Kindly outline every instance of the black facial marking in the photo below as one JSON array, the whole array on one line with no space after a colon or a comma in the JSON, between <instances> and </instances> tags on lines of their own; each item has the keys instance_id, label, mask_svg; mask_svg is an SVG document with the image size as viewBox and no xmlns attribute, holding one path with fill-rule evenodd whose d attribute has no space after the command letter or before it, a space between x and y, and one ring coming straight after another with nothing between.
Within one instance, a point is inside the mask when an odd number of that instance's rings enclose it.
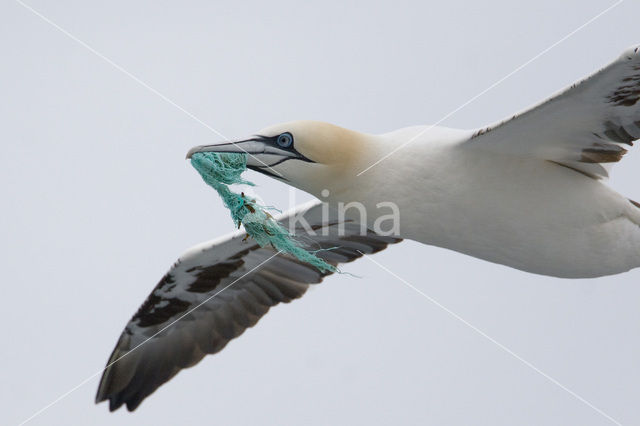
<instances>
[{"instance_id":1,"label":"black facial marking","mask_svg":"<svg viewBox=\"0 0 640 426\"><path fill-rule=\"evenodd\" d=\"M293 136L290 132L286 132L278 135L267 137L269 136L257 135L250 140L259 141L270 144L275 147L279 149L294 153L297 155L294 157L287 158L287 160L299 160L311 163L315 163L316 162L306 157L296 150ZM291 144L286 147L279 145L278 140L284 135L289 135L291 138Z\"/></svg>"},{"instance_id":2,"label":"black facial marking","mask_svg":"<svg viewBox=\"0 0 640 426\"><path fill-rule=\"evenodd\" d=\"M247 168L251 170L259 172L263 174L282 181L287 182L288 182L288 180L282 176L276 175L277 174L271 172L267 167L257 166L247 165Z\"/></svg>"}]
</instances>

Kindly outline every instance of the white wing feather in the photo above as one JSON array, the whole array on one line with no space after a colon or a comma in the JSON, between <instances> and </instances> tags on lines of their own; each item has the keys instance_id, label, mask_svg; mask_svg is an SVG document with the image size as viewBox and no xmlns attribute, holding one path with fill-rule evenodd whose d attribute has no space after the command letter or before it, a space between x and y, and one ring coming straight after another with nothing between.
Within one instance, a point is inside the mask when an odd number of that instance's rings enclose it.
<instances>
[{"instance_id":1,"label":"white wing feather","mask_svg":"<svg viewBox=\"0 0 640 426\"><path fill-rule=\"evenodd\" d=\"M596 178L608 176L606 165L620 160L634 140L640 139L640 47L635 47L627 50L615 61L598 72L531 108L506 120L476 131L465 147L487 149L522 156L532 156L559 163Z\"/></svg>"}]
</instances>

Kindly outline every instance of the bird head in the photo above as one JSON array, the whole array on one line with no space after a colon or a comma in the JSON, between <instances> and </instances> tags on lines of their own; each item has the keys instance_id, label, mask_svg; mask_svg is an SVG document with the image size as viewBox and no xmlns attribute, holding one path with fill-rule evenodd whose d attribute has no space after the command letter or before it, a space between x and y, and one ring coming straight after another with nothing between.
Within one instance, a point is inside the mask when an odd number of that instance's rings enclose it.
<instances>
[{"instance_id":1,"label":"bird head","mask_svg":"<svg viewBox=\"0 0 640 426\"><path fill-rule=\"evenodd\" d=\"M260 172L318 196L323 189L339 190L345 180L353 178L357 172L367 135L327 123L315 121L296 121L270 126L244 139L194 147L187 153L187 158L198 152L239 153L248 153L247 168Z\"/></svg>"}]
</instances>

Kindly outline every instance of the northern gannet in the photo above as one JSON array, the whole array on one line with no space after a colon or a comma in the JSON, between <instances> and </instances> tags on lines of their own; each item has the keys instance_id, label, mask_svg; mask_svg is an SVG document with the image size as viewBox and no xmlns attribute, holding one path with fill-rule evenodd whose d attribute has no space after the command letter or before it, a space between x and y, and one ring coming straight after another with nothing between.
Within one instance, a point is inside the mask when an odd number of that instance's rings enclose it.
<instances>
[{"instance_id":1,"label":"northern gannet","mask_svg":"<svg viewBox=\"0 0 640 426\"><path fill-rule=\"evenodd\" d=\"M280 217L283 222L292 224L312 245L321 248L338 247L319 254L334 265L376 252L404 238L438 246L533 273L568 278L593 277L620 273L640 266L640 205L604 185L602 178L608 177L608 166L620 160L640 134L640 48L630 48L607 67L541 103L494 125L471 131L429 126L411 127L375 136L320 122L299 121L272 126L240 141L195 147L189 152L249 152L249 168L275 177L332 204L359 201L368 212L363 233L355 212L340 217L316 200ZM125 404L130 411L136 408L142 400L182 369L194 365L207 354L215 353L257 321L274 305L303 296L309 285L320 282L325 274L293 258L259 246L238 231L223 238L203 243L186 252L161 280L124 329L106 366L95 401L109 400L111 411ZM371 230L379 217L377 206L388 201L397 205L400 217L397 235L380 235ZM311 228L294 226L302 216Z\"/></svg>"}]
</instances>

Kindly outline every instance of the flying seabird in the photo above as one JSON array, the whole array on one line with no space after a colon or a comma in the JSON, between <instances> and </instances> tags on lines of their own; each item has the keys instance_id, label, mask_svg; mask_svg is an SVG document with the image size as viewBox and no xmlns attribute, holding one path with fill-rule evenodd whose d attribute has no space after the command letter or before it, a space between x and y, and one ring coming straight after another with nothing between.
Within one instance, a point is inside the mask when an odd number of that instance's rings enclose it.
<instances>
[{"instance_id":1,"label":"flying seabird","mask_svg":"<svg viewBox=\"0 0 640 426\"><path fill-rule=\"evenodd\" d=\"M640 138L640 55L638 47L629 49L607 67L533 107L496 124L472 131L429 126L410 127L379 135L369 135L322 122L300 121L271 126L243 140L193 148L187 157L197 152L248 152L248 167L290 184L327 202L314 201L279 217L312 247L329 250L317 251L318 256L335 266L384 249L404 238L461 252L472 256L533 273L566 278L586 278L620 273L640 266L640 204L621 195L604 184L611 164L620 161L634 141ZM112 411L125 404L130 411L182 369L195 365L207 354L216 353L266 313L271 306L301 297L310 284L318 283L328 274L270 247L261 248L241 231L191 248L169 269L124 329L107 364L97 391L96 402L107 400ZM384 203L398 208L398 228L387 236L374 227L389 211L379 209ZM367 214L363 224L357 208L336 215L334 206L355 201L363 204Z\"/></svg>"}]
</instances>

